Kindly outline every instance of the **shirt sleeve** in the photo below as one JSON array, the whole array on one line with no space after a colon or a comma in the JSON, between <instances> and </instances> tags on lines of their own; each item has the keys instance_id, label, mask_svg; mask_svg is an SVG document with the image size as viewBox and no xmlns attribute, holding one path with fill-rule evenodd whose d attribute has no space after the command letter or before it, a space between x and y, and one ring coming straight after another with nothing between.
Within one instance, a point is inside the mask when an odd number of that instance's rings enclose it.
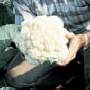
<instances>
[{"instance_id":1,"label":"shirt sleeve","mask_svg":"<svg viewBox=\"0 0 90 90\"><path fill-rule=\"evenodd\" d=\"M30 18L31 19L32 19L36 16L30 11L29 5L30 7L31 1L32 0L15 0L14 3L15 10L15 14L20 15L22 16L24 20L26 20Z\"/></svg>"},{"instance_id":2,"label":"shirt sleeve","mask_svg":"<svg viewBox=\"0 0 90 90\"><path fill-rule=\"evenodd\" d=\"M87 25L86 26L86 30L89 31L90 31L90 6L88 6L88 12L87 13L89 14L86 14L88 18Z\"/></svg>"},{"instance_id":3,"label":"shirt sleeve","mask_svg":"<svg viewBox=\"0 0 90 90\"><path fill-rule=\"evenodd\" d=\"M89 31L90 31L90 19L87 23L86 30Z\"/></svg>"},{"instance_id":4,"label":"shirt sleeve","mask_svg":"<svg viewBox=\"0 0 90 90\"><path fill-rule=\"evenodd\" d=\"M90 31L90 0L85 0L85 2L88 6L88 11L86 15L88 18L88 20L86 26L86 31Z\"/></svg>"},{"instance_id":5,"label":"shirt sleeve","mask_svg":"<svg viewBox=\"0 0 90 90\"><path fill-rule=\"evenodd\" d=\"M88 4L90 4L90 0L86 0L84 1Z\"/></svg>"}]
</instances>

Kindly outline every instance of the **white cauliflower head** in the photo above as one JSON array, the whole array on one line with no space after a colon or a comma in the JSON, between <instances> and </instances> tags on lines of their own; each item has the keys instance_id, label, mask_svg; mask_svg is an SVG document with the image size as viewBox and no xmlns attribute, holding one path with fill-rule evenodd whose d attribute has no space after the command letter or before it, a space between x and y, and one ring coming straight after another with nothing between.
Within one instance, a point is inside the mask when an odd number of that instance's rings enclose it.
<instances>
[{"instance_id":1,"label":"white cauliflower head","mask_svg":"<svg viewBox=\"0 0 90 90\"><path fill-rule=\"evenodd\" d=\"M34 19L29 21L28 19L28 21L24 21L22 24L22 28L20 38L19 44L18 45L21 51L25 54L25 58L31 63L36 64L38 63L39 64L43 63L45 60L53 61L56 61L61 60L59 61L65 60L68 54L68 48L67 46L68 40L65 35L69 32L64 28L64 24L61 19L56 16L38 16Z\"/></svg>"}]
</instances>

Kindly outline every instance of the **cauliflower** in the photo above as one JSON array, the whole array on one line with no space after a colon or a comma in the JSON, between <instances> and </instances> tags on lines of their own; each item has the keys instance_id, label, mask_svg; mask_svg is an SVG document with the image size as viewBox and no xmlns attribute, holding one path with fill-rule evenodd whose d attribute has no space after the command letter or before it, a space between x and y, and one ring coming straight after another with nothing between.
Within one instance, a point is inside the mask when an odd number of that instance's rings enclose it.
<instances>
[{"instance_id":1,"label":"cauliflower","mask_svg":"<svg viewBox=\"0 0 90 90\"><path fill-rule=\"evenodd\" d=\"M66 59L68 54L68 46L67 48L68 39L64 36L69 32L64 28L64 24L61 19L56 16L37 16L36 18L32 20L24 21L22 24L22 29L20 35L19 34L20 39L18 39L18 46L20 49L25 55L25 57L30 63L35 64L40 64L47 60L51 61L49 62L57 61L61 61Z\"/></svg>"}]
</instances>

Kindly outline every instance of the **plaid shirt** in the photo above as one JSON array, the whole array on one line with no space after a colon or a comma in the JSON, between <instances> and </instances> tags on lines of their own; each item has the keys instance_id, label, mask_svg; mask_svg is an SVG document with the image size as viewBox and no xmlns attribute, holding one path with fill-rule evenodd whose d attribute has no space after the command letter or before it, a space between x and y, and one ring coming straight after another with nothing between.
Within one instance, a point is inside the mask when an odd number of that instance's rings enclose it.
<instances>
[{"instance_id":1,"label":"plaid shirt","mask_svg":"<svg viewBox=\"0 0 90 90\"><path fill-rule=\"evenodd\" d=\"M56 15L60 17L64 22L65 24L65 28L67 28L67 30L77 33L82 33L89 29L90 29L89 27L90 25L89 26L90 14L89 6L90 4L90 0L15 0L15 5L16 15L21 15L25 18L23 19L32 18L33 18L39 15L48 15L48 16L52 15ZM21 18L21 20L20 23L22 20Z\"/></svg>"}]
</instances>

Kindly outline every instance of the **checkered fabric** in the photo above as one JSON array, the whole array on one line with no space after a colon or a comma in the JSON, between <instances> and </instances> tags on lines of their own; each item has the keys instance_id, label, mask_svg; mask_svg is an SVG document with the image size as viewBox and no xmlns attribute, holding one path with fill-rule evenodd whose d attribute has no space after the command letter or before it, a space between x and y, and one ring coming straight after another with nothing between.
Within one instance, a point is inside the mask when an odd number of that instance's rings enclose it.
<instances>
[{"instance_id":1,"label":"checkered fabric","mask_svg":"<svg viewBox=\"0 0 90 90\"><path fill-rule=\"evenodd\" d=\"M15 3L16 15L21 15L26 17L24 18L29 18L38 16L39 15L48 15L48 16L52 15L56 15L60 17L64 22L65 24L65 28L67 28L67 30L77 33L82 33L86 31L88 26L89 25L90 25L89 21L90 19L90 9L89 11L90 1L88 0L15 0ZM22 23L22 18L21 21Z\"/></svg>"}]
</instances>

